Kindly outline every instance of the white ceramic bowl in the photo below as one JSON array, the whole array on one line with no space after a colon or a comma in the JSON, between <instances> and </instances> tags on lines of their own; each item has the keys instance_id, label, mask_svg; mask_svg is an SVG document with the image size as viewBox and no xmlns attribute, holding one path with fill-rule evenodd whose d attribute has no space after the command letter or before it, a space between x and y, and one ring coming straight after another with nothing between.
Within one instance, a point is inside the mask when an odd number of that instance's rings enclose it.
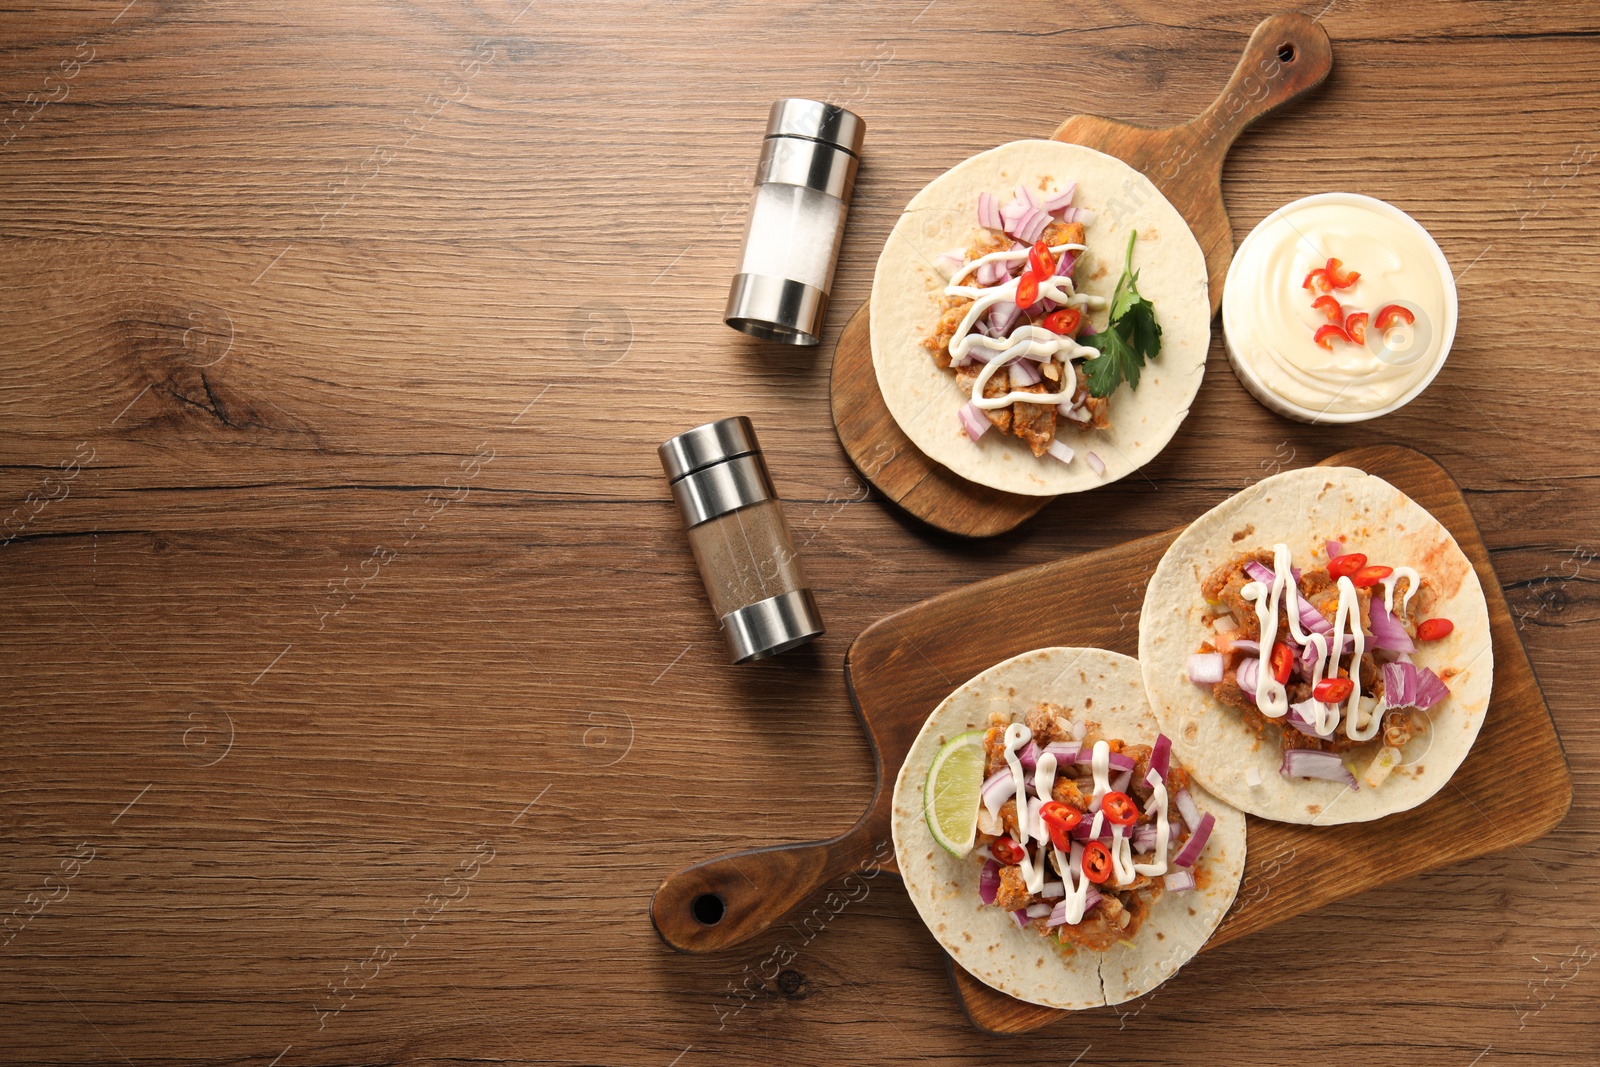
<instances>
[{"instance_id":1,"label":"white ceramic bowl","mask_svg":"<svg viewBox=\"0 0 1600 1067\"><path fill-rule=\"evenodd\" d=\"M1222 316L1226 352L1236 377L1265 407L1289 418L1308 423L1341 424L1361 422L1395 412L1420 394L1436 377L1451 349L1458 319L1458 299L1453 275L1444 254L1427 230L1407 213L1385 201L1356 193L1330 192L1304 197L1281 207L1262 220L1241 243L1232 260L1225 283ZM1235 339L1244 334L1248 310L1236 281L1241 265L1252 252L1265 252L1252 246L1270 243L1269 230L1285 215L1305 207L1334 203L1356 204L1368 208L1414 231L1420 237L1440 276L1445 308L1440 344L1431 366L1399 398L1380 407L1356 411L1330 412L1310 408L1280 395L1264 382L1248 358L1241 354Z\"/></svg>"}]
</instances>

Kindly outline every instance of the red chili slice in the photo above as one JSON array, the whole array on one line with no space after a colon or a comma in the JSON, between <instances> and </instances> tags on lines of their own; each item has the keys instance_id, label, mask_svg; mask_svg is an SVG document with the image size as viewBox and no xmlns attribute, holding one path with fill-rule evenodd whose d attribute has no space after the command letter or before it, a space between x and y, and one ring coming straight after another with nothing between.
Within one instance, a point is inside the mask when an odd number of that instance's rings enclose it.
<instances>
[{"instance_id":1,"label":"red chili slice","mask_svg":"<svg viewBox=\"0 0 1600 1067\"><path fill-rule=\"evenodd\" d=\"M1082 858L1082 869L1086 877L1095 884L1103 884L1112 874L1112 860L1110 851L1105 844L1099 841L1090 841L1085 846Z\"/></svg>"},{"instance_id":2,"label":"red chili slice","mask_svg":"<svg viewBox=\"0 0 1600 1067\"><path fill-rule=\"evenodd\" d=\"M1313 690L1313 696L1316 700L1326 703L1340 703L1347 699L1354 688L1354 683L1349 677L1335 677L1324 679L1316 684Z\"/></svg>"},{"instance_id":3,"label":"red chili slice","mask_svg":"<svg viewBox=\"0 0 1600 1067\"><path fill-rule=\"evenodd\" d=\"M1369 317L1367 312L1356 312L1351 314L1345 319L1344 328L1353 343L1360 344L1366 344L1366 328Z\"/></svg>"},{"instance_id":4,"label":"red chili slice","mask_svg":"<svg viewBox=\"0 0 1600 1067\"><path fill-rule=\"evenodd\" d=\"M1303 283L1303 288L1322 294L1330 293L1333 287L1326 270L1322 268L1317 268L1308 273Z\"/></svg>"},{"instance_id":5,"label":"red chili slice","mask_svg":"<svg viewBox=\"0 0 1600 1067\"><path fill-rule=\"evenodd\" d=\"M1393 574L1393 567L1375 565L1362 568L1351 576L1352 584L1357 588L1369 588L1376 585L1383 579Z\"/></svg>"},{"instance_id":6,"label":"red chili slice","mask_svg":"<svg viewBox=\"0 0 1600 1067\"><path fill-rule=\"evenodd\" d=\"M1353 575L1367 565L1367 555L1357 552L1343 554L1331 560L1326 569L1330 577L1337 581L1338 578Z\"/></svg>"},{"instance_id":7,"label":"red chili slice","mask_svg":"<svg viewBox=\"0 0 1600 1067\"><path fill-rule=\"evenodd\" d=\"M1442 617L1425 620L1418 625L1416 635L1419 640L1426 641L1433 641L1441 639L1449 635L1453 630L1453 623L1448 619Z\"/></svg>"},{"instance_id":8,"label":"red chili slice","mask_svg":"<svg viewBox=\"0 0 1600 1067\"><path fill-rule=\"evenodd\" d=\"M1319 327L1314 336L1315 343L1331 351L1333 346L1333 340L1338 339L1348 342L1352 339L1340 325L1329 324Z\"/></svg>"},{"instance_id":9,"label":"red chili slice","mask_svg":"<svg viewBox=\"0 0 1600 1067\"><path fill-rule=\"evenodd\" d=\"M990 849L996 860L1002 864L1007 866L1019 863L1024 855L1022 848L1008 837L1000 837L991 843Z\"/></svg>"},{"instance_id":10,"label":"red chili slice","mask_svg":"<svg viewBox=\"0 0 1600 1067\"><path fill-rule=\"evenodd\" d=\"M1340 324L1344 317L1342 308L1337 298L1330 295L1324 295L1319 297L1312 302L1313 307L1322 311L1330 323Z\"/></svg>"},{"instance_id":11,"label":"red chili slice","mask_svg":"<svg viewBox=\"0 0 1600 1067\"><path fill-rule=\"evenodd\" d=\"M1070 841L1067 834L1083 820L1084 813L1072 806L1053 800L1041 805L1040 812L1041 818L1056 848L1064 852L1070 851Z\"/></svg>"},{"instance_id":12,"label":"red chili slice","mask_svg":"<svg viewBox=\"0 0 1600 1067\"><path fill-rule=\"evenodd\" d=\"M1131 826L1137 821L1139 814L1139 807L1128 794L1117 791L1106 793L1102 801L1102 810L1110 822L1118 826Z\"/></svg>"},{"instance_id":13,"label":"red chili slice","mask_svg":"<svg viewBox=\"0 0 1600 1067\"><path fill-rule=\"evenodd\" d=\"M1269 664L1274 680L1280 684L1286 683L1290 678L1294 662L1294 655L1285 642L1279 641L1274 643L1270 653Z\"/></svg>"},{"instance_id":14,"label":"red chili slice","mask_svg":"<svg viewBox=\"0 0 1600 1067\"><path fill-rule=\"evenodd\" d=\"M1082 315L1078 308L1064 308L1047 314L1042 320L1042 325L1047 329L1059 335L1070 336L1075 336L1082 323Z\"/></svg>"},{"instance_id":15,"label":"red chili slice","mask_svg":"<svg viewBox=\"0 0 1600 1067\"><path fill-rule=\"evenodd\" d=\"M1029 307L1037 301L1038 297L1039 279L1032 270L1027 270L1020 276L1016 291L1016 304L1021 308Z\"/></svg>"},{"instance_id":16,"label":"red chili slice","mask_svg":"<svg viewBox=\"0 0 1600 1067\"><path fill-rule=\"evenodd\" d=\"M1033 245L1028 254L1029 269L1039 278L1047 278L1053 276L1056 266L1055 258L1044 241L1040 240Z\"/></svg>"},{"instance_id":17,"label":"red chili slice","mask_svg":"<svg viewBox=\"0 0 1600 1067\"><path fill-rule=\"evenodd\" d=\"M1360 277L1359 272L1347 272L1342 269L1342 262L1336 258L1330 258L1327 262L1325 270L1329 281L1333 288L1337 290L1351 287Z\"/></svg>"},{"instance_id":18,"label":"red chili slice","mask_svg":"<svg viewBox=\"0 0 1600 1067\"><path fill-rule=\"evenodd\" d=\"M1397 323L1414 324L1414 315L1409 309L1397 304L1389 304L1380 308L1372 320L1373 326L1380 331L1386 331Z\"/></svg>"}]
</instances>

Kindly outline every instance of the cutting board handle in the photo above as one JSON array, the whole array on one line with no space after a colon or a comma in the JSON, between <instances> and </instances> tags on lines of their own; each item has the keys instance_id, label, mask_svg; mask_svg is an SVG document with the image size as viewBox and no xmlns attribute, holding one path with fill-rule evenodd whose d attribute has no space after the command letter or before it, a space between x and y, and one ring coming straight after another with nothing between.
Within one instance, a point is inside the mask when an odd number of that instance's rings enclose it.
<instances>
[{"instance_id":1,"label":"cutting board handle","mask_svg":"<svg viewBox=\"0 0 1600 1067\"><path fill-rule=\"evenodd\" d=\"M721 950L760 933L834 879L853 870L865 888L851 885L848 877L840 888L838 902L832 902L832 894L813 912L824 923L850 901L864 896L881 873L896 870L892 843L888 840L888 805L875 804L851 830L830 840L782 845L723 856L687 867L664 879L651 901L651 919L660 937L674 949L694 954Z\"/></svg>"},{"instance_id":2,"label":"cutting board handle","mask_svg":"<svg viewBox=\"0 0 1600 1067\"><path fill-rule=\"evenodd\" d=\"M1203 151L1216 154L1219 163L1241 131L1260 118L1318 86L1332 70L1332 49L1328 36L1319 23L1302 13L1281 13L1264 19L1253 32L1233 73L1219 97L1188 125Z\"/></svg>"}]
</instances>

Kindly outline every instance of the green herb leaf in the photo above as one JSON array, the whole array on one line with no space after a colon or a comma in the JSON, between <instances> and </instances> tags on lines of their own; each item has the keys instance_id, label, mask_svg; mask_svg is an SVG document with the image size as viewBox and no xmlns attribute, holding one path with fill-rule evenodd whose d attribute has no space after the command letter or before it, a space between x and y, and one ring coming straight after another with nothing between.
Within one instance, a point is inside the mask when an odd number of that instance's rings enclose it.
<instances>
[{"instance_id":1,"label":"green herb leaf","mask_svg":"<svg viewBox=\"0 0 1600 1067\"><path fill-rule=\"evenodd\" d=\"M1099 350L1100 356L1083 363L1092 396L1108 397L1125 379L1131 388L1137 388L1142 367L1147 360L1160 356L1161 330L1156 318L1153 304L1139 293L1137 287L1138 272L1131 270L1131 256L1137 236L1136 231L1130 235L1124 268L1110 303L1110 313L1107 328L1099 333L1080 338L1080 343Z\"/></svg>"}]
</instances>

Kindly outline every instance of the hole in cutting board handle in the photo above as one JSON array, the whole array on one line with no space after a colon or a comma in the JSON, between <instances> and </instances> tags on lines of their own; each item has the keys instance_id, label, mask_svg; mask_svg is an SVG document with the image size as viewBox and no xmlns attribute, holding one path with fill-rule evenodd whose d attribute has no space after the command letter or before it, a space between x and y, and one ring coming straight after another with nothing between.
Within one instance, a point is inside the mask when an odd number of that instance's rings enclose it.
<instances>
[{"instance_id":1,"label":"hole in cutting board handle","mask_svg":"<svg viewBox=\"0 0 1600 1067\"><path fill-rule=\"evenodd\" d=\"M1296 57L1296 47L1291 43L1286 43L1281 45L1277 52L1278 57L1282 62L1287 63L1293 62Z\"/></svg>"},{"instance_id":2,"label":"hole in cutting board handle","mask_svg":"<svg viewBox=\"0 0 1600 1067\"><path fill-rule=\"evenodd\" d=\"M714 893L704 893L695 897L691 902L690 909L693 916L700 924L707 926L715 926L721 921L725 914L726 906L722 898Z\"/></svg>"}]
</instances>

